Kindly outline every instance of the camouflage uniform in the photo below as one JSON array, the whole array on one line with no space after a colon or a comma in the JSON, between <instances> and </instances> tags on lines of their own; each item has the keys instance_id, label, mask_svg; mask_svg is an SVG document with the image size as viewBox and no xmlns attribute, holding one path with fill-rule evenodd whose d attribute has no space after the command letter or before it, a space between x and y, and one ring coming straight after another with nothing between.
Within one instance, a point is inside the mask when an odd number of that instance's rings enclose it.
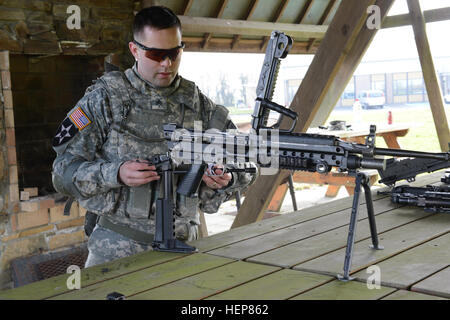
<instances>
[{"instance_id":1,"label":"camouflage uniform","mask_svg":"<svg viewBox=\"0 0 450 320\"><path fill-rule=\"evenodd\" d=\"M144 233L154 234L154 223L155 201L157 197L156 181L137 187L129 187L118 181L118 170L125 161L136 159L149 159L156 154L165 154L168 150L163 135L162 125L166 123L176 123L188 129L194 129L194 121L202 121L203 129L214 128L224 130L235 127L227 115L226 108L216 105L199 91L194 83L178 76L168 88L156 88L139 76L135 66L131 69L127 69L124 73L116 71L105 74L86 90L86 94L69 113L61 125L53 141L53 146L58 155L53 164L52 178L56 190L62 193L74 196L82 206L89 211L105 217L115 225L126 226ZM176 228L177 239L192 240L197 238L197 227L200 222L197 207L208 213L217 212L220 204L229 199L236 190L241 190L255 180L256 174L240 173L233 173L233 179L228 186L220 190L212 190L202 183L198 193L198 198L176 198L177 205ZM97 253L106 257L104 262L150 248L147 243L135 250L118 250L117 248L124 244L123 240L112 239L110 231L107 239L103 239L99 231L106 232L97 226L90 238L88 246L91 254ZM222 121L210 120L215 118L222 113ZM112 251L107 247L116 247ZM105 252L99 252L104 248Z\"/></svg>"}]
</instances>

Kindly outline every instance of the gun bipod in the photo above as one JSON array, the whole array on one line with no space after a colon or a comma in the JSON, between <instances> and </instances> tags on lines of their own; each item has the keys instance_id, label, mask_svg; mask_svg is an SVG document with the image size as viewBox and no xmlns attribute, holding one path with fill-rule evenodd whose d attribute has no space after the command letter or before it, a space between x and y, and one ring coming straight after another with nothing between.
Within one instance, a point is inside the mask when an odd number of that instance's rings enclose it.
<instances>
[{"instance_id":1,"label":"gun bipod","mask_svg":"<svg viewBox=\"0 0 450 320\"><path fill-rule=\"evenodd\" d=\"M355 279L349 276L354 248L355 237L356 233L357 219L359 211L359 201L361 193L361 185L364 189L365 197L372 242L371 249L381 250L384 249L379 243L378 238L373 204L369 182L369 177L366 173L358 171L350 171L348 174L356 177L355 184L349 228L346 249L344 264L344 275L337 274L338 280L346 282Z\"/></svg>"}]
</instances>

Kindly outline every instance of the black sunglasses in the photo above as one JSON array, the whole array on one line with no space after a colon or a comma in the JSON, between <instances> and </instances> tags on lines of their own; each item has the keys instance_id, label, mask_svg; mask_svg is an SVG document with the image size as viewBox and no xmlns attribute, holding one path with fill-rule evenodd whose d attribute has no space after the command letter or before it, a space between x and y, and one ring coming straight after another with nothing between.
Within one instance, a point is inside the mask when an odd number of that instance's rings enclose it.
<instances>
[{"instance_id":1,"label":"black sunglasses","mask_svg":"<svg viewBox=\"0 0 450 320\"><path fill-rule=\"evenodd\" d=\"M148 58L157 62L161 62L165 60L167 56L171 61L175 61L177 58L181 49L185 48L185 43L181 41L181 45L171 49L150 48L140 43L135 40L133 40L134 45L135 44L141 49L145 51L145 56Z\"/></svg>"}]
</instances>

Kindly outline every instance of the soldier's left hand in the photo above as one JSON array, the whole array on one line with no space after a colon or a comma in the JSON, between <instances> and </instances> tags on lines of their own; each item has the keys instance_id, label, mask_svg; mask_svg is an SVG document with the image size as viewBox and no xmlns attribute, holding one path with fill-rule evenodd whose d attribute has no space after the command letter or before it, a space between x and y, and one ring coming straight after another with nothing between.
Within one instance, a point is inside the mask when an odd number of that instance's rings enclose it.
<instances>
[{"instance_id":1,"label":"soldier's left hand","mask_svg":"<svg viewBox=\"0 0 450 320\"><path fill-rule=\"evenodd\" d=\"M210 169L207 169L208 174L204 174L202 178L202 179L209 188L214 189L220 189L227 186L230 182L232 178L232 177L231 173L229 173L221 174L223 173L222 169L223 167L219 165L215 165L213 168L215 175L211 175Z\"/></svg>"}]
</instances>

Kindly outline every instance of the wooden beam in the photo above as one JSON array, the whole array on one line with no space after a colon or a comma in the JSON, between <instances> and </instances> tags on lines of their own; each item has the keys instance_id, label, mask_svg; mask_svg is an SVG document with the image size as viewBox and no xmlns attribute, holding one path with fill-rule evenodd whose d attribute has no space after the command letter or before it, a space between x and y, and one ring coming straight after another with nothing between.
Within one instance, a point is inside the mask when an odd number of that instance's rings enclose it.
<instances>
[{"instance_id":1,"label":"wooden beam","mask_svg":"<svg viewBox=\"0 0 450 320\"><path fill-rule=\"evenodd\" d=\"M204 52L217 52L250 53L256 53L260 52L260 46L261 40L255 39L241 39L232 49L232 45L234 41L234 38L211 38L206 48L202 48L202 44L205 38L201 37L195 37L183 36L183 40L186 45L184 51L197 52L201 51ZM295 42L291 50L291 54L304 54L308 53L307 48L308 42ZM317 50L320 44L314 44L313 51Z\"/></svg>"},{"instance_id":2,"label":"wooden beam","mask_svg":"<svg viewBox=\"0 0 450 320\"><path fill-rule=\"evenodd\" d=\"M276 13L272 20L274 23L278 22L285 10L290 0L283 0L279 7L278 8ZM261 44L260 49L264 52L267 45L270 38L269 36L265 36L262 41Z\"/></svg>"},{"instance_id":3,"label":"wooden beam","mask_svg":"<svg viewBox=\"0 0 450 320\"><path fill-rule=\"evenodd\" d=\"M250 3L248 12L247 13L245 17L245 20L248 20L253 14L259 2L259 0L252 0ZM233 41L231 45L231 49L234 49L238 42L240 41L241 35L235 35Z\"/></svg>"},{"instance_id":4,"label":"wooden beam","mask_svg":"<svg viewBox=\"0 0 450 320\"><path fill-rule=\"evenodd\" d=\"M447 8L442 8L423 11L423 15L426 23L450 20L450 7L445 7ZM397 15L387 17L382 24L382 28L386 28L399 27L404 26L411 25L411 17L409 13L405 14Z\"/></svg>"},{"instance_id":5,"label":"wooden beam","mask_svg":"<svg viewBox=\"0 0 450 320\"><path fill-rule=\"evenodd\" d=\"M296 21L297 24L302 24L304 21L306 17L309 13L312 7L314 0L307 0L307 1L304 6Z\"/></svg>"},{"instance_id":6,"label":"wooden beam","mask_svg":"<svg viewBox=\"0 0 450 320\"><path fill-rule=\"evenodd\" d=\"M367 7L375 3L375 0L346 0L344 5L339 7L317 52L295 96L290 108L300 115L294 132L305 132L320 108L322 101L343 64L348 53L353 46L357 37L362 29L366 29L365 24L367 17ZM262 219L266 209L276 189L290 172L282 169L276 175L261 175L253 185L247 190L245 199L232 225L235 228ZM285 130L291 126L284 118L280 127ZM370 32L376 32L376 28ZM387 0L379 0L385 2Z\"/></svg>"},{"instance_id":7,"label":"wooden beam","mask_svg":"<svg viewBox=\"0 0 450 320\"><path fill-rule=\"evenodd\" d=\"M365 27L364 27L359 34L354 46L345 57L342 67L336 75L329 88L325 93L321 104L310 126L316 127L324 124L341 96L354 73L371 42L376 34L377 29L371 30ZM388 12L393 3L393 0L386 1L382 0L377 0L376 5L380 6L380 14L383 22L387 17Z\"/></svg>"},{"instance_id":8,"label":"wooden beam","mask_svg":"<svg viewBox=\"0 0 450 320\"><path fill-rule=\"evenodd\" d=\"M228 34L233 35L260 36L265 36L270 35L273 30L278 30L286 33L295 38L308 38L312 37L322 39L327 31L327 26L299 25L284 23L279 23L263 22L239 20L222 19L184 16L179 16L182 24L184 33L201 33L207 30L212 33Z\"/></svg>"},{"instance_id":9,"label":"wooden beam","mask_svg":"<svg viewBox=\"0 0 450 320\"><path fill-rule=\"evenodd\" d=\"M440 88L438 78L436 72L432 55L427 36L425 21L424 16L421 10L420 5L418 0L407 0L409 10L417 47L422 68L422 70L431 110L433 117L440 145L442 151L448 151L450 139L450 132L443 101L442 92Z\"/></svg>"},{"instance_id":10,"label":"wooden beam","mask_svg":"<svg viewBox=\"0 0 450 320\"><path fill-rule=\"evenodd\" d=\"M219 8L216 14L216 18L221 18L226 7L228 3L228 0L221 0ZM211 39L212 35L213 34L209 32L205 34L204 39L202 46L202 48L206 48L210 39Z\"/></svg>"},{"instance_id":11,"label":"wooden beam","mask_svg":"<svg viewBox=\"0 0 450 320\"><path fill-rule=\"evenodd\" d=\"M324 23L328 18L330 14L334 8L339 2L336 0L331 0L326 8L319 21L318 20L318 25L324 25ZM307 51L313 50L312 49L316 41L316 39L312 38L310 39L309 39Z\"/></svg>"},{"instance_id":12,"label":"wooden beam","mask_svg":"<svg viewBox=\"0 0 450 320\"><path fill-rule=\"evenodd\" d=\"M187 15L189 11L192 6L193 2L193 0L187 0L185 4L185 7L184 7L182 15Z\"/></svg>"}]
</instances>

